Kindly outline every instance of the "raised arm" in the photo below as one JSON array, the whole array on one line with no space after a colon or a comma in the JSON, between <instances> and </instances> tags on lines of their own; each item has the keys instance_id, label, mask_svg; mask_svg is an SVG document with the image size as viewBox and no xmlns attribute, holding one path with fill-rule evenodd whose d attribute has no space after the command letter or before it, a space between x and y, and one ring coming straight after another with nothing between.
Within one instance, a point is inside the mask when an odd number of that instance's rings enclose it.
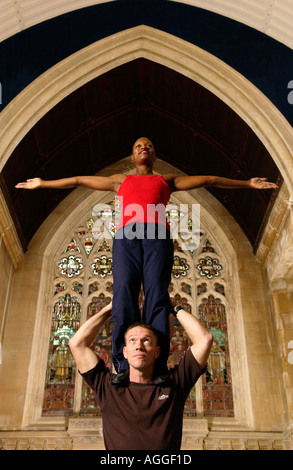
<instances>
[{"instance_id":1,"label":"raised arm","mask_svg":"<svg viewBox=\"0 0 293 470\"><path fill-rule=\"evenodd\" d=\"M40 188L47 188L64 189L79 186L83 186L92 189L98 190L113 191L117 192L120 186L124 180L126 176L122 174L117 174L108 177L98 176L79 176L59 179L57 180L45 180L38 178L29 179L25 182L18 183L15 187L19 189L28 189L32 190Z\"/></svg>"},{"instance_id":2,"label":"raised arm","mask_svg":"<svg viewBox=\"0 0 293 470\"><path fill-rule=\"evenodd\" d=\"M191 351L194 357L203 370L206 364L212 347L213 341L213 335L209 333L207 329L203 327L197 318L183 309L178 311L176 316L178 320L185 330L192 344L191 347Z\"/></svg>"},{"instance_id":3,"label":"raised arm","mask_svg":"<svg viewBox=\"0 0 293 470\"><path fill-rule=\"evenodd\" d=\"M80 373L83 373L88 371L95 367L99 359L96 353L91 348L91 346L103 326L111 315L112 307L112 302L99 312L91 317L84 323L70 340L69 342L69 346L74 358Z\"/></svg>"},{"instance_id":4,"label":"raised arm","mask_svg":"<svg viewBox=\"0 0 293 470\"><path fill-rule=\"evenodd\" d=\"M215 176L204 175L200 176L186 176L168 175L164 175L164 179L165 179L169 186L171 191L175 191L188 190L209 186L213 186L222 188L235 189L247 188L250 189L274 189L278 187L275 183L268 182L267 178L263 178L255 177L248 180L237 180Z\"/></svg>"}]
</instances>

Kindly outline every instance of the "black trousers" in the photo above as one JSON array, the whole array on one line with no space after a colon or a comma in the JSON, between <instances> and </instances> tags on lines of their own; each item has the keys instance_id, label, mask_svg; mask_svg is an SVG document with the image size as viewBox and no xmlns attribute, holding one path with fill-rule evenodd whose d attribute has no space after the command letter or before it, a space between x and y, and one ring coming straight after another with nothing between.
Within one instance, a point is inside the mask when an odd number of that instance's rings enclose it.
<instances>
[{"instance_id":1,"label":"black trousers","mask_svg":"<svg viewBox=\"0 0 293 470\"><path fill-rule=\"evenodd\" d=\"M114 323L112 341L113 362L117 372L128 369L128 361L123 357L124 334L128 326L137 321L141 321L141 316L138 304L138 298L142 283L144 292L144 301L142 321L151 325L158 331L161 353L156 362L155 374L159 375L165 371L170 348L169 325L170 303L168 289L171 279L171 274L173 262L173 242L169 231L166 227L154 224L130 224L120 229L116 234L113 245L113 268L114 290L112 314Z\"/></svg>"}]
</instances>

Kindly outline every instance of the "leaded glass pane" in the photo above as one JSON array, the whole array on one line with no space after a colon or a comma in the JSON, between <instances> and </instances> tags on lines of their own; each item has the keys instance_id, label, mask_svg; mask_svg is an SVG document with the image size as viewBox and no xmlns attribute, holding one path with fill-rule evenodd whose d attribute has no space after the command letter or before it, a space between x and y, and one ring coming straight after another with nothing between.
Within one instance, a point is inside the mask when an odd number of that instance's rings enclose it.
<instances>
[{"instance_id":1,"label":"leaded glass pane","mask_svg":"<svg viewBox=\"0 0 293 470\"><path fill-rule=\"evenodd\" d=\"M94 243L92 237L86 237L84 244L84 248L87 255L89 255L91 252L94 246Z\"/></svg>"},{"instance_id":2,"label":"leaded glass pane","mask_svg":"<svg viewBox=\"0 0 293 470\"><path fill-rule=\"evenodd\" d=\"M112 347L111 342L113 327L113 323L111 317L106 323L91 348L98 354L101 359L103 359L107 367L112 368ZM80 415L93 415L97 416L101 414L94 393L84 380L82 386L81 406ZM87 318L89 318L100 311L105 306L111 302L111 297L106 296L102 293L97 297L93 297L91 302L89 303L87 311Z\"/></svg>"},{"instance_id":3,"label":"leaded glass pane","mask_svg":"<svg viewBox=\"0 0 293 470\"><path fill-rule=\"evenodd\" d=\"M181 291L186 293L190 295L191 295L191 285L187 283L183 282L179 285L181 286Z\"/></svg>"},{"instance_id":4,"label":"leaded glass pane","mask_svg":"<svg viewBox=\"0 0 293 470\"><path fill-rule=\"evenodd\" d=\"M207 370L203 378L204 415L209 416L234 417L233 402L232 383L231 376L230 359L225 305L220 300L209 294L208 298L204 298L199 306L200 319L203 325L213 334L214 338L213 346L208 361Z\"/></svg>"},{"instance_id":5,"label":"leaded glass pane","mask_svg":"<svg viewBox=\"0 0 293 470\"><path fill-rule=\"evenodd\" d=\"M89 295L93 293L98 291L99 287L99 285L97 281L94 282L89 285L88 292Z\"/></svg>"},{"instance_id":6,"label":"leaded glass pane","mask_svg":"<svg viewBox=\"0 0 293 470\"><path fill-rule=\"evenodd\" d=\"M55 289L54 294L55 295L66 290L66 285L65 281L61 281L55 285Z\"/></svg>"},{"instance_id":7,"label":"leaded glass pane","mask_svg":"<svg viewBox=\"0 0 293 470\"><path fill-rule=\"evenodd\" d=\"M80 252L80 250L75 239L73 238L69 244L67 246L64 251L65 253L68 252Z\"/></svg>"},{"instance_id":8,"label":"leaded glass pane","mask_svg":"<svg viewBox=\"0 0 293 470\"><path fill-rule=\"evenodd\" d=\"M211 253L215 253L215 249L214 249L209 241L210 240L206 240L205 244L202 248L201 253L205 253L209 252Z\"/></svg>"},{"instance_id":9,"label":"leaded glass pane","mask_svg":"<svg viewBox=\"0 0 293 470\"><path fill-rule=\"evenodd\" d=\"M200 258L198 266L197 264L197 268L199 271L201 276L206 277L209 279L219 276L222 269L222 267L220 264L218 259L212 258L209 256L204 257L206 258Z\"/></svg>"},{"instance_id":10,"label":"leaded glass pane","mask_svg":"<svg viewBox=\"0 0 293 470\"><path fill-rule=\"evenodd\" d=\"M74 277L79 275L83 269L83 263L81 258L71 255L71 256L63 258L60 262L58 266L61 275L65 276L69 278Z\"/></svg>"},{"instance_id":11,"label":"leaded glass pane","mask_svg":"<svg viewBox=\"0 0 293 470\"><path fill-rule=\"evenodd\" d=\"M77 281L76 281L72 283L72 290L77 293L81 295L82 295L83 285Z\"/></svg>"},{"instance_id":12,"label":"leaded glass pane","mask_svg":"<svg viewBox=\"0 0 293 470\"><path fill-rule=\"evenodd\" d=\"M205 283L201 283L201 284L197 286L197 294L198 296L202 294L207 292L207 284Z\"/></svg>"},{"instance_id":13,"label":"leaded glass pane","mask_svg":"<svg viewBox=\"0 0 293 470\"><path fill-rule=\"evenodd\" d=\"M174 256L174 260L172 270L172 274L175 278L184 277L188 274L188 271L190 267L187 263L185 258L182 258L178 256Z\"/></svg>"},{"instance_id":14,"label":"leaded glass pane","mask_svg":"<svg viewBox=\"0 0 293 470\"><path fill-rule=\"evenodd\" d=\"M102 242L98 247L97 251L100 252L100 251L105 252L111 252L111 249L106 239L104 238L102 241Z\"/></svg>"},{"instance_id":15,"label":"leaded glass pane","mask_svg":"<svg viewBox=\"0 0 293 470\"><path fill-rule=\"evenodd\" d=\"M68 345L70 339L78 329L80 325L80 316L81 306L76 297L67 294L58 298L53 307L53 311L49 347L44 398L43 405L43 415L70 415L73 411L74 389L76 369L75 363Z\"/></svg>"},{"instance_id":16,"label":"leaded glass pane","mask_svg":"<svg viewBox=\"0 0 293 470\"><path fill-rule=\"evenodd\" d=\"M112 271L113 267L112 258L105 256L101 256L94 259L92 265L91 263L91 267L93 274L103 278L104 277L108 276L112 276Z\"/></svg>"},{"instance_id":17,"label":"leaded glass pane","mask_svg":"<svg viewBox=\"0 0 293 470\"><path fill-rule=\"evenodd\" d=\"M175 367L184 355L190 344L189 338L187 336L185 331L182 327L177 319L170 314L170 353L168 361L168 367ZM196 396L195 387L193 387L186 401L184 409L184 416L193 417L197 416L196 403Z\"/></svg>"}]
</instances>

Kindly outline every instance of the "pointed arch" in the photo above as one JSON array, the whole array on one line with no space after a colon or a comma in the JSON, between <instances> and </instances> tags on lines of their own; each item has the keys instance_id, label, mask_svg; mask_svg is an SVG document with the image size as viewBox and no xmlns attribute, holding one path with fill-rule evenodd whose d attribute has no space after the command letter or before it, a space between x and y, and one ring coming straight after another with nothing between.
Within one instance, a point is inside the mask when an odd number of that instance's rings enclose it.
<instances>
[{"instance_id":1,"label":"pointed arch","mask_svg":"<svg viewBox=\"0 0 293 470\"><path fill-rule=\"evenodd\" d=\"M47 400L48 412L42 415L42 409L44 405L44 386L47 376L48 401L54 395L56 387L54 380L55 368L48 368L48 344L52 341L51 324L56 302L60 302L61 310L67 293L81 300L79 293L68 286L60 286L60 276L56 274L56 262L64 255L87 258L86 252L80 253L77 249L77 245L81 247L85 240L82 233L79 245L75 244L72 236L81 222L88 220L92 210L98 203L108 203L113 197L113 193L98 193L78 187L51 214L39 230L32 242L29 257L38 252L41 273L34 334L26 396L26 401L23 422L23 427L50 425L67 426L68 415L50 415L50 407ZM246 357L246 351L242 301L241 296L241 280L238 275L239 269L238 260L241 246L243 251L247 248L247 256L253 258L245 237L233 219L213 196L204 189L173 195L172 200L179 208L181 204L201 204L201 225L207 237L217 249L217 257L225 266L225 272L219 288L214 285L218 278L209 279L209 291L223 305L228 306L227 321L230 348L229 365L232 374L234 391L240 391L242 382L249 384L248 364ZM192 256L185 252L184 257L188 257L187 262L192 268L187 276L175 280L176 285L173 294L178 293L189 305L195 314L202 298L196 294L196 287L203 282ZM239 425L249 428L252 424L252 413L251 398L248 385L244 393L236 393L233 416L228 413L220 420L233 428ZM68 402L73 413L84 415L87 401L81 403L80 397L87 395L82 387L81 378L75 374L75 388L77 393L75 402L71 401L72 384L67 385ZM215 411L205 409L203 396L212 393L212 385L211 381L201 388L199 386L196 391L197 416L206 417L216 417ZM88 317L90 308L95 307L92 303L99 292L94 291L93 279L88 283L93 290L86 289L86 301L77 300L81 305L79 316L82 322ZM156 163L156 171L166 173L174 172L174 168L159 160ZM104 170L104 172L121 172L128 162L122 161ZM222 392L231 397L231 382ZM89 256L94 259L98 254L92 251ZM242 344L241 354L239 354L237 345ZM220 291L225 283L225 296ZM91 404L94 397L87 397ZM207 246L206 239L202 245ZM70 287L73 282L70 277ZM51 362L54 366L54 357ZM68 249L73 251L63 252ZM67 374L71 373L68 368Z\"/></svg>"},{"instance_id":2,"label":"pointed arch","mask_svg":"<svg viewBox=\"0 0 293 470\"><path fill-rule=\"evenodd\" d=\"M141 25L100 40L70 56L53 67L39 77L19 94L0 114L0 128L2 129L0 161L1 170L14 149L36 122L60 101L82 85L102 74L120 65L140 57L144 57L168 67L192 79L212 92L229 106L248 124L263 143L279 168L291 194L293 194L293 158L293 139L290 125L278 110L261 92L244 77L216 57L194 45L169 34L147 26Z\"/></svg>"}]
</instances>

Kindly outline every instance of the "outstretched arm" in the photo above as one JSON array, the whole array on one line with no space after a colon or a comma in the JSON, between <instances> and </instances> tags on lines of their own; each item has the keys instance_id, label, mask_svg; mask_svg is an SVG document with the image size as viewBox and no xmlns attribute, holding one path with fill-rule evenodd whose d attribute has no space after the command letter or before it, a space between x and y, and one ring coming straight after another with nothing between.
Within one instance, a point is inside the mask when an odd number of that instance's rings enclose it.
<instances>
[{"instance_id":1,"label":"outstretched arm","mask_svg":"<svg viewBox=\"0 0 293 470\"><path fill-rule=\"evenodd\" d=\"M183 309L178 311L176 316L178 320L185 330L192 344L191 347L191 351L194 357L202 369L204 368L206 364L212 347L213 341L213 335L209 333L207 329L203 327L197 318Z\"/></svg>"},{"instance_id":2,"label":"outstretched arm","mask_svg":"<svg viewBox=\"0 0 293 470\"><path fill-rule=\"evenodd\" d=\"M95 352L91 349L91 345L106 322L111 315L112 307L112 302L99 312L91 317L84 323L70 340L69 342L69 346L74 358L80 373L83 373L88 371L95 367L99 359Z\"/></svg>"},{"instance_id":3,"label":"outstretched arm","mask_svg":"<svg viewBox=\"0 0 293 470\"><path fill-rule=\"evenodd\" d=\"M57 180L44 180L40 178L35 178L29 179L25 182L18 183L15 187L19 189L29 189L31 190L41 188L49 188L62 189L74 187L79 186L83 186L92 189L110 191L117 191L124 180L126 175L121 174L117 174L108 177L96 176L79 176L59 179Z\"/></svg>"},{"instance_id":4,"label":"outstretched arm","mask_svg":"<svg viewBox=\"0 0 293 470\"><path fill-rule=\"evenodd\" d=\"M168 175L164 175L164 178L169 185L171 191L175 191L188 190L209 186L213 186L222 188L235 189L245 188L254 189L274 189L278 187L275 183L268 182L267 178L263 178L255 177L248 180L237 180L215 176L201 175L203 176L184 176Z\"/></svg>"}]
</instances>

